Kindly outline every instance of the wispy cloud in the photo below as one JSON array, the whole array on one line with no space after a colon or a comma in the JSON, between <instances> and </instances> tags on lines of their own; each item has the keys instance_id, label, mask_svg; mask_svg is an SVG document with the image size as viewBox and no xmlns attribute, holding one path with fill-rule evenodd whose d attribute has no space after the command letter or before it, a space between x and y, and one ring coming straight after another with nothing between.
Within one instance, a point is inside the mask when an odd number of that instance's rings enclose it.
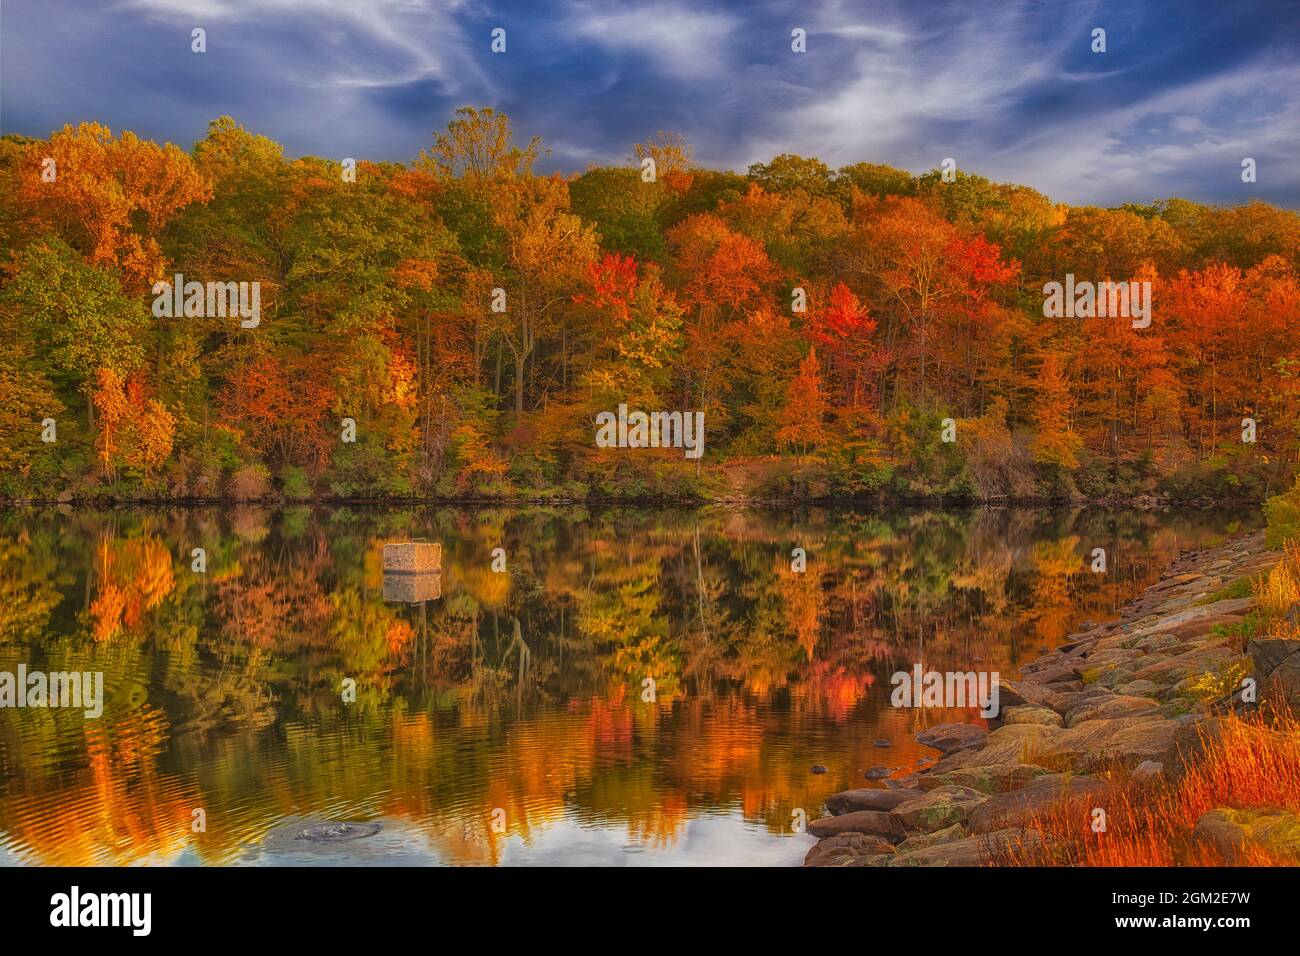
<instances>
[{"instance_id":1,"label":"wispy cloud","mask_svg":"<svg viewBox=\"0 0 1300 956\"><path fill-rule=\"evenodd\" d=\"M85 118L186 144L201 136L208 120L224 112L284 143L289 152L410 160L461 104L491 105L509 111L522 136L542 135L552 148L548 167L579 170L594 162L625 162L631 144L664 128L686 134L701 162L738 169L785 151L817 156L832 166L872 160L923 172L952 155L962 169L1033 186L1060 200L1112 204L1178 194L1216 202L1258 197L1300 206L1300 172L1292 160L1300 103L1300 32L1286 24L1287 5L1269 0L1114 0L972 4L965 0L828 0L734 0L705 4L682 0L535 0L526 4L476 0L124 0L108 7L86 0L63 0L57 21L38 0L6 0L2 89L4 130L36 135ZM1259 161L1260 181L1247 189L1239 181L1240 158L1249 155ZM508 53L489 53L490 29L498 24L509 31ZM189 54L189 30L207 28L209 53ZM1090 52L1091 29L1107 29L1107 53ZM790 30L807 30L807 53L790 51Z\"/></svg>"}]
</instances>

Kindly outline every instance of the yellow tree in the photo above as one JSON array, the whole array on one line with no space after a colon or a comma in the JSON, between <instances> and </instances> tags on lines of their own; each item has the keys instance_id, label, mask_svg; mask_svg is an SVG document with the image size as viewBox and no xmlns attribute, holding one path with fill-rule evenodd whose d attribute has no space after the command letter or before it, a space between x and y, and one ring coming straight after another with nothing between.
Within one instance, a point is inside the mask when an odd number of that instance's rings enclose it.
<instances>
[{"instance_id":1,"label":"yellow tree","mask_svg":"<svg viewBox=\"0 0 1300 956\"><path fill-rule=\"evenodd\" d=\"M1035 461L1058 466L1064 470L1078 467L1078 453L1082 447L1082 440L1071 428L1072 399L1069 382L1058 354L1050 352L1044 356L1036 382L1035 399L1032 412L1036 430L1032 445L1032 454Z\"/></svg>"},{"instance_id":2,"label":"yellow tree","mask_svg":"<svg viewBox=\"0 0 1300 956\"><path fill-rule=\"evenodd\" d=\"M826 435L824 421L827 405L822 383L821 368L814 349L810 349L808 355L801 361L798 373L788 386L786 404L780 418L781 425L776 434L777 440L784 445L799 447L801 455L806 454L808 449L825 443Z\"/></svg>"},{"instance_id":3,"label":"yellow tree","mask_svg":"<svg viewBox=\"0 0 1300 956\"><path fill-rule=\"evenodd\" d=\"M176 146L141 140L128 130L115 140L111 130L93 122L76 127L66 126L47 141L31 143L24 154L18 200L38 224L53 227L92 264L119 268L127 288L139 292L164 275L166 266L158 238L165 226L189 203L208 201L212 188L188 156ZM48 169L54 179L42 175Z\"/></svg>"}]
</instances>

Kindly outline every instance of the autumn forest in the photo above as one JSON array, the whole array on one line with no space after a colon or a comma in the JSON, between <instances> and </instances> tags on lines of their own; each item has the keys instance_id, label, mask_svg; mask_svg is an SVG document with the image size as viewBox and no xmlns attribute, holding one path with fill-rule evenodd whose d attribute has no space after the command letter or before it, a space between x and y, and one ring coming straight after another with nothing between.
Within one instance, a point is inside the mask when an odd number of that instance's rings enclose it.
<instances>
[{"instance_id":1,"label":"autumn forest","mask_svg":"<svg viewBox=\"0 0 1300 956\"><path fill-rule=\"evenodd\" d=\"M0 138L0 496L19 499L602 498L1255 499L1290 485L1300 451L1300 214L1262 203L1218 208L1172 197L1111 209L1062 205L1026 186L996 183L964 170L917 175L866 160L834 171L815 158L783 154L740 173L699 167L683 137L663 131L630 148L626 163L567 176L534 171L546 144L519 141L502 113L465 107L410 164L285 156L279 144L222 116L189 151L84 122L42 139ZM594 416L619 407L705 412L705 451L697 463L675 449L597 448ZM1045 318L1044 284L1067 277L1151 283L1151 324L1139 329L1127 317ZM200 282L259 284L261 318L252 328L237 316L155 317L155 290L178 274Z\"/></svg>"}]
</instances>

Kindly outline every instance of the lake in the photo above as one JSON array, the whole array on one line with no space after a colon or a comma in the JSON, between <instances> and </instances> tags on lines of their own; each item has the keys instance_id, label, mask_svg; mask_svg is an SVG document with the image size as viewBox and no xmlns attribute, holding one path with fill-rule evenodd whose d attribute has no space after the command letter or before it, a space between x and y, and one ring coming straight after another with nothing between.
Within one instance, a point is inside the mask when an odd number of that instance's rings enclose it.
<instances>
[{"instance_id":1,"label":"lake","mask_svg":"<svg viewBox=\"0 0 1300 956\"><path fill-rule=\"evenodd\" d=\"M144 864L797 865L814 841L796 822L818 816L825 796L866 782L864 771L906 773L931 752L913 741L918 729L950 718L979 722L977 712L892 708L890 675L923 662L928 669L1012 672L1089 620L1103 620L1154 580L1180 549L1213 545L1261 524L1256 511L1122 511L1032 508L867 512L819 509L234 507L0 510L0 670L103 672L105 702L97 720L74 708L0 708L0 864ZM441 542L443 571L430 587L384 581L383 543L414 539ZM1091 572L1094 548L1106 550L1106 573ZM792 571L792 549L805 549L807 571ZM207 568L192 570L199 547Z\"/></svg>"}]
</instances>

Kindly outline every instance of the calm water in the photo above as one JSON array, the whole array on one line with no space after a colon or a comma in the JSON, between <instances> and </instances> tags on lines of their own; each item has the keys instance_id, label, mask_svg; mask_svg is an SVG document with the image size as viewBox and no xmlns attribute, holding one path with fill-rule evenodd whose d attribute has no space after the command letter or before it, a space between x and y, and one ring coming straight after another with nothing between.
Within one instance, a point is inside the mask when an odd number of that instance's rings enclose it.
<instances>
[{"instance_id":1,"label":"calm water","mask_svg":"<svg viewBox=\"0 0 1300 956\"><path fill-rule=\"evenodd\" d=\"M1089 618L1100 620L1146 585L1180 548L1212 544L1258 524L1255 514L1000 510L889 513L531 509L239 509L0 511L0 668L103 671L107 701L100 720L62 709L0 709L0 863L91 864L441 863L446 864L797 864L813 840L790 827L797 807L816 815L826 794L864 783L863 770L883 765L905 774L925 752L911 738L926 723L977 715L890 708L889 675L920 660L937 670L995 669L1007 675ZM381 545L415 536L443 543L440 597L419 604L385 601ZM329 821L374 821L379 832L339 843L294 839L303 827ZM1107 549L1109 574L1087 570L1094 547ZM790 572L790 551L807 550L808 573ZM191 548L207 549L207 573L191 571ZM496 547L506 549L507 573L490 570ZM357 682L354 704L340 694L346 677ZM196 809L206 814L206 831L193 832ZM643 700L644 679L655 682L655 700Z\"/></svg>"}]
</instances>

